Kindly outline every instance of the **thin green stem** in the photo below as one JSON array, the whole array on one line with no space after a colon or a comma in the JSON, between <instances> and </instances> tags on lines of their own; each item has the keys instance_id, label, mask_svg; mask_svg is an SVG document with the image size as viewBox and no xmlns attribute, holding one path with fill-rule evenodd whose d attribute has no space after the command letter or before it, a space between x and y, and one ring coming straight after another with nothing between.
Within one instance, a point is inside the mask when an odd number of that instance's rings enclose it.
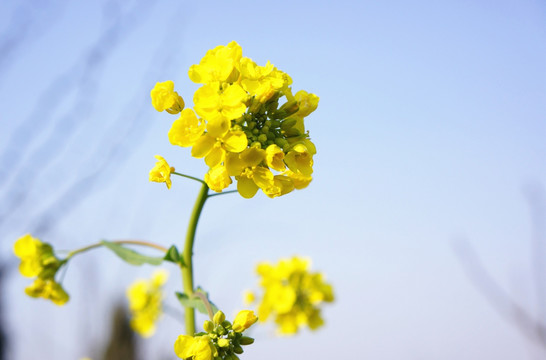
<instances>
[{"instance_id":1,"label":"thin green stem","mask_svg":"<svg viewBox=\"0 0 546 360\"><path fill-rule=\"evenodd\" d=\"M172 172L172 174L173 174L190 179L197 181L203 184L205 184L205 182L201 179L191 176L183 174L176 172Z\"/></svg>"},{"instance_id":2,"label":"thin green stem","mask_svg":"<svg viewBox=\"0 0 546 360\"><path fill-rule=\"evenodd\" d=\"M194 239L199 218L208 195L209 188L205 182L202 182L202 186L195 203L190 219L186 235L183 254L184 265L182 268L182 276L184 293L190 296L193 294L193 269L192 260ZM194 308L189 307L185 307L185 315L186 333L192 337L195 333L195 313Z\"/></svg>"},{"instance_id":3,"label":"thin green stem","mask_svg":"<svg viewBox=\"0 0 546 360\"><path fill-rule=\"evenodd\" d=\"M208 195L209 199L211 197L223 195L234 193L236 193L239 191L237 190L229 190L231 191L227 191L218 193L216 193Z\"/></svg>"},{"instance_id":4,"label":"thin green stem","mask_svg":"<svg viewBox=\"0 0 546 360\"><path fill-rule=\"evenodd\" d=\"M118 244L124 244L144 246L156 249L166 253L169 250L160 245L153 243L144 241L136 240L118 240L111 242ZM87 251L96 248L103 246L103 243L99 242L70 252L68 253L67 258L68 259L76 255Z\"/></svg>"}]
</instances>

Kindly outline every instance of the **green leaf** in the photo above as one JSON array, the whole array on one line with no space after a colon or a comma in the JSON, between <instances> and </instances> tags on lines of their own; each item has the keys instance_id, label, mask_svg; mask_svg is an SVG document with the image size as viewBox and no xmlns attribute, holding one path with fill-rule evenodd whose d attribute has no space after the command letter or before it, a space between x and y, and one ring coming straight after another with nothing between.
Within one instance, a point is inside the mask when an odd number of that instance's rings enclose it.
<instances>
[{"instance_id":1,"label":"green leaf","mask_svg":"<svg viewBox=\"0 0 546 360\"><path fill-rule=\"evenodd\" d=\"M184 260L183 259L181 255L180 255L176 246L172 245L168 250L164 258L164 260L168 261L185 266Z\"/></svg>"},{"instance_id":2,"label":"green leaf","mask_svg":"<svg viewBox=\"0 0 546 360\"><path fill-rule=\"evenodd\" d=\"M194 294L191 297L184 293L176 292L176 295L180 303L185 307L189 307L194 308L201 313L208 315L208 312L205 304L202 299ZM204 294L210 304L212 309L212 313L214 314L218 311L218 307L213 303L210 300L207 293L200 288L195 291Z\"/></svg>"},{"instance_id":3,"label":"green leaf","mask_svg":"<svg viewBox=\"0 0 546 360\"><path fill-rule=\"evenodd\" d=\"M145 264L155 265L159 265L164 261L163 257L152 257L141 254L131 249L125 247L119 244L103 240L100 243L115 253L116 255L129 264L139 266Z\"/></svg>"}]
</instances>

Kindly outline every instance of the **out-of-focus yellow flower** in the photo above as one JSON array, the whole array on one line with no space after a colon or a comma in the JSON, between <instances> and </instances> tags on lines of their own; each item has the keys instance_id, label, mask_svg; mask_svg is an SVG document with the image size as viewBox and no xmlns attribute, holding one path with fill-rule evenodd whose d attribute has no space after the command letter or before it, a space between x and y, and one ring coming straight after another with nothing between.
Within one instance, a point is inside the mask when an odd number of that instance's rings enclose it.
<instances>
[{"instance_id":1,"label":"out-of-focus yellow flower","mask_svg":"<svg viewBox=\"0 0 546 360\"><path fill-rule=\"evenodd\" d=\"M253 311L247 310L242 310L236 317L233 324L225 318L224 312L218 311L213 317L213 321L208 320L204 322L203 327L205 332L199 333L194 336L184 335L179 335L174 345L175 354L180 358L184 359L201 360L219 359L230 360L238 359L238 354L242 354L244 350L242 347L253 343L254 339L243 335L243 332L255 323L258 320Z\"/></svg>"},{"instance_id":2,"label":"out-of-focus yellow flower","mask_svg":"<svg viewBox=\"0 0 546 360\"><path fill-rule=\"evenodd\" d=\"M14 245L14 254L22 260L19 266L19 270L22 275L26 277L36 277L49 265L55 265L59 261L54 255L51 246L42 242L38 239L33 237L28 233L17 240Z\"/></svg>"},{"instance_id":3,"label":"out-of-focus yellow flower","mask_svg":"<svg viewBox=\"0 0 546 360\"><path fill-rule=\"evenodd\" d=\"M160 112L165 110L171 114L175 114L181 112L184 108L185 104L183 98L177 94L174 90L174 82L169 80L164 82L158 82L151 91L152 104L156 110Z\"/></svg>"},{"instance_id":4,"label":"out-of-focus yellow flower","mask_svg":"<svg viewBox=\"0 0 546 360\"><path fill-rule=\"evenodd\" d=\"M151 170L149 174L149 180L155 182L164 182L169 190L172 184L170 177L171 173L174 172L174 168L170 167L170 166L164 158L159 155L155 155L155 158L158 160L155 165Z\"/></svg>"},{"instance_id":5,"label":"out-of-focus yellow flower","mask_svg":"<svg viewBox=\"0 0 546 360\"><path fill-rule=\"evenodd\" d=\"M150 280L138 280L131 285L127 290L126 294L129 301L129 307L131 314L131 319L130 324L134 331L145 337L149 337L154 334L156 327L156 323L162 315L162 288L167 279L168 275L165 270L155 271Z\"/></svg>"},{"instance_id":6,"label":"out-of-focus yellow flower","mask_svg":"<svg viewBox=\"0 0 546 360\"><path fill-rule=\"evenodd\" d=\"M250 199L261 189L263 193L272 198L287 194L296 189L302 189L308 185L313 171L313 156L316 152L316 148L309 138L309 132L305 130L304 119L317 108L319 97L300 89L294 96L291 88L292 80L290 76L277 68L269 61L262 67L247 57L243 57L241 47L234 41L226 45L222 45L208 51L199 63L191 66L188 75L192 81L203 85L195 91L193 98L195 114L191 109L185 109L169 130L169 139L172 144L191 148L191 156L204 159L209 168L204 180L213 191L222 192L235 178L240 195ZM174 84L167 82L157 84L157 102L167 103L167 99L174 98ZM286 175L288 168L295 176Z\"/></svg>"},{"instance_id":7,"label":"out-of-focus yellow flower","mask_svg":"<svg viewBox=\"0 0 546 360\"><path fill-rule=\"evenodd\" d=\"M248 305L254 302L255 300L255 295L252 291L248 290L246 290L243 294L243 301L245 305Z\"/></svg>"},{"instance_id":8,"label":"out-of-focus yellow flower","mask_svg":"<svg viewBox=\"0 0 546 360\"><path fill-rule=\"evenodd\" d=\"M47 279L37 278L34 283L29 286L25 288L25 292L28 296L36 298L40 297L45 299L50 300L55 304L60 306L65 304L69 300L69 296L59 283L55 282L52 278Z\"/></svg>"},{"instance_id":9,"label":"out-of-focus yellow flower","mask_svg":"<svg viewBox=\"0 0 546 360\"><path fill-rule=\"evenodd\" d=\"M14 252L21 260L19 267L20 273L26 277L36 278L32 284L25 288L25 292L28 296L50 300L57 305L64 305L69 299L68 295L59 283L56 282L54 278L57 272L64 263L54 255L51 245L44 243L28 234L18 238L14 245Z\"/></svg>"},{"instance_id":10,"label":"out-of-focus yellow flower","mask_svg":"<svg viewBox=\"0 0 546 360\"><path fill-rule=\"evenodd\" d=\"M260 285L263 290L263 295L259 301L258 315L261 322L267 321L272 316L278 327L279 333L289 335L297 333L301 327L306 326L313 330L323 325L324 321L321 316L320 305L325 302L333 302L334 298L332 286L324 280L322 274L309 272L310 260L297 257L289 259L282 259L275 265L266 262L260 263L257 267L257 272L260 277Z\"/></svg>"}]
</instances>

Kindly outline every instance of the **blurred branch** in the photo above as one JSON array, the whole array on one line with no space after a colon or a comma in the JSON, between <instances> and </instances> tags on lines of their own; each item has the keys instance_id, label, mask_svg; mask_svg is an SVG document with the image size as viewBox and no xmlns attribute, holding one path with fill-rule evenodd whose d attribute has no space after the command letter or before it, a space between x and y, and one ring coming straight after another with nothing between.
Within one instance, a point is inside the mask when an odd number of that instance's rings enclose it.
<instances>
[{"instance_id":1,"label":"blurred branch","mask_svg":"<svg viewBox=\"0 0 546 360\"><path fill-rule=\"evenodd\" d=\"M117 16L111 21L111 25L104 29L98 39L78 61L74 66L56 79L43 94L36 105L31 115L19 124L10 138L10 142L0 157L0 187L12 177L11 183L0 202L3 206L0 210L0 225L6 223L10 216L25 204L34 182L41 178L41 174L58 155L61 149L68 141L82 121L81 115L75 121L74 114L83 114L87 118L92 111L98 87L97 81L99 73L117 45L129 31L135 28L141 23L140 19L134 19L140 14L148 14L151 3L147 1L139 1L128 14ZM54 111L71 91L76 91L76 100L65 116L53 121L48 137L43 137L44 127L52 116ZM39 135L44 141L30 153L21 150L30 148L29 144ZM111 7L111 1L105 5Z\"/></svg>"},{"instance_id":2,"label":"blurred branch","mask_svg":"<svg viewBox=\"0 0 546 360\"><path fill-rule=\"evenodd\" d=\"M545 349L546 349L546 325L541 321L532 316L530 312L513 299L495 280L488 272L471 244L466 240L459 240L454 246L454 250L460 261L466 274L471 281L496 311L509 322L518 328L525 336ZM535 232L533 259L535 274L537 282L539 301L544 301L543 292L544 288L542 271L544 263L543 242L544 239L540 236L540 232ZM537 208L533 206L532 211L535 215L533 218L535 225L541 223L543 218L543 212L537 212ZM535 202L535 198L531 198Z\"/></svg>"}]
</instances>

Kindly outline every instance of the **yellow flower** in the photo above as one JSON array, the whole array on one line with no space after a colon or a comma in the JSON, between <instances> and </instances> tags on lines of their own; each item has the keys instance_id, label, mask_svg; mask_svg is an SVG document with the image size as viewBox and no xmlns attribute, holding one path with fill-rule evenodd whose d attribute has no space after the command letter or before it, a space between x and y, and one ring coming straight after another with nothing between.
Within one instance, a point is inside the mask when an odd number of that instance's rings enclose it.
<instances>
[{"instance_id":1,"label":"yellow flower","mask_svg":"<svg viewBox=\"0 0 546 360\"><path fill-rule=\"evenodd\" d=\"M189 70L188 74L190 79L196 83L207 84L215 82L233 82L237 80L239 63L242 55L242 49L238 43L233 41L226 46L221 45L208 51L207 52L198 65L192 65Z\"/></svg>"},{"instance_id":2,"label":"yellow flower","mask_svg":"<svg viewBox=\"0 0 546 360\"><path fill-rule=\"evenodd\" d=\"M242 116L247 108L245 103L248 95L237 83L230 85L226 85L224 89L219 90L213 85L204 85L195 92L193 100L195 105L194 108L197 114L208 121L207 126L207 130L211 135L220 137L226 133L231 128L230 121L238 118Z\"/></svg>"},{"instance_id":3,"label":"yellow flower","mask_svg":"<svg viewBox=\"0 0 546 360\"><path fill-rule=\"evenodd\" d=\"M151 91L152 104L156 110L160 112L165 110L170 113L173 114L179 113L185 106L183 98L174 91L174 84L171 80L163 82L158 82Z\"/></svg>"},{"instance_id":4,"label":"yellow flower","mask_svg":"<svg viewBox=\"0 0 546 360\"><path fill-rule=\"evenodd\" d=\"M284 175L290 178L295 188L299 190L304 188L307 187L312 180L312 176L306 176L302 174L297 174L289 170L284 173Z\"/></svg>"},{"instance_id":5,"label":"yellow flower","mask_svg":"<svg viewBox=\"0 0 546 360\"><path fill-rule=\"evenodd\" d=\"M288 152L285 158L285 162L291 171L295 173L304 175L305 176L310 176L313 171L313 160L312 155L304 144L298 143Z\"/></svg>"},{"instance_id":6,"label":"yellow flower","mask_svg":"<svg viewBox=\"0 0 546 360\"><path fill-rule=\"evenodd\" d=\"M186 335L179 335L174 345L174 349L175 353L178 357L183 359L202 360L211 360L213 355L216 350L212 345L210 337L207 335L198 336L194 337Z\"/></svg>"},{"instance_id":7,"label":"yellow flower","mask_svg":"<svg viewBox=\"0 0 546 360\"><path fill-rule=\"evenodd\" d=\"M258 309L258 315L261 322L266 321L272 316L280 333L289 335L297 333L301 327L306 326L313 330L321 326L324 322L321 316L320 305L326 302L332 302L334 298L332 286L324 281L322 274L309 271L310 263L308 259L294 257L290 259L282 259L275 265L265 262L258 265L257 272L260 277L260 285L263 289L263 294Z\"/></svg>"},{"instance_id":8,"label":"yellow flower","mask_svg":"<svg viewBox=\"0 0 546 360\"><path fill-rule=\"evenodd\" d=\"M241 310L236 317L233 322L233 330L236 332L242 332L247 329L257 321L258 319L254 313L253 311L249 310Z\"/></svg>"},{"instance_id":9,"label":"yellow flower","mask_svg":"<svg viewBox=\"0 0 546 360\"><path fill-rule=\"evenodd\" d=\"M268 61L264 67L258 65L248 58L245 57L241 59L241 74L242 78L241 83L243 87L248 93L256 98L259 102L264 103L269 100L272 96L290 83L291 79L284 73L278 70Z\"/></svg>"},{"instance_id":10,"label":"yellow flower","mask_svg":"<svg viewBox=\"0 0 546 360\"><path fill-rule=\"evenodd\" d=\"M224 162L227 153L238 153L244 150L247 144L247 138L243 131L232 130L219 137L212 136L208 133L204 134L197 140L192 149L191 154L193 157L200 158L205 157L205 162L209 167L213 167Z\"/></svg>"},{"instance_id":11,"label":"yellow flower","mask_svg":"<svg viewBox=\"0 0 546 360\"><path fill-rule=\"evenodd\" d=\"M295 114L302 117L306 117L314 111L315 111L318 106L319 101L319 97L314 94L310 94L304 90L300 90L295 94L295 98L299 106L299 111Z\"/></svg>"},{"instance_id":12,"label":"yellow flower","mask_svg":"<svg viewBox=\"0 0 546 360\"><path fill-rule=\"evenodd\" d=\"M266 162L269 167L277 171L281 172L285 170L286 166L283 161L284 157L284 153L280 147L275 144L271 144L266 149Z\"/></svg>"},{"instance_id":13,"label":"yellow flower","mask_svg":"<svg viewBox=\"0 0 546 360\"><path fill-rule=\"evenodd\" d=\"M220 192L224 189L228 187L232 182L232 181L228 173L226 168L222 165L217 165L209 170L205 175L204 179L210 189L216 192Z\"/></svg>"},{"instance_id":14,"label":"yellow flower","mask_svg":"<svg viewBox=\"0 0 546 360\"><path fill-rule=\"evenodd\" d=\"M50 245L43 243L38 239L33 237L28 233L17 240L14 245L14 254L22 260L19 266L19 270L22 275L26 277L36 277L41 273L48 264L53 264L57 262L57 260L53 254L53 251Z\"/></svg>"},{"instance_id":15,"label":"yellow flower","mask_svg":"<svg viewBox=\"0 0 546 360\"><path fill-rule=\"evenodd\" d=\"M174 349L175 353L179 358L196 360L227 359L238 359L237 355L244 352L242 347L253 343L254 339L241 334L258 320L252 311L248 310L244 310L239 312L232 325L230 321L226 320L224 313L218 310L213 317L213 321L206 320L203 325L204 332L199 333L194 336L184 335L179 335L174 345Z\"/></svg>"},{"instance_id":16,"label":"yellow flower","mask_svg":"<svg viewBox=\"0 0 546 360\"><path fill-rule=\"evenodd\" d=\"M201 136L205 130L206 125L202 120L198 119L192 109L184 109L181 114L180 118L175 121L168 133L168 136L171 144L186 147L193 146L195 143Z\"/></svg>"},{"instance_id":17,"label":"yellow flower","mask_svg":"<svg viewBox=\"0 0 546 360\"><path fill-rule=\"evenodd\" d=\"M155 165L151 170L149 174L149 180L155 182L162 182L166 183L167 188L170 189L172 184L170 177L171 173L174 172L174 168L170 167L170 166L164 158L158 155L155 155L155 158L158 160Z\"/></svg>"},{"instance_id":18,"label":"yellow flower","mask_svg":"<svg viewBox=\"0 0 546 360\"><path fill-rule=\"evenodd\" d=\"M138 280L131 285L127 290L126 294L129 301L129 307L131 314L131 319L130 324L134 331L144 337L148 337L154 334L157 322L162 314L162 288L167 279L168 275L166 271L161 270L154 272L151 280Z\"/></svg>"},{"instance_id":19,"label":"yellow flower","mask_svg":"<svg viewBox=\"0 0 546 360\"><path fill-rule=\"evenodd\" d=\"M25 289L25 293L29 296L36 298L40 297L45 299L50 300L55 304L60 306L65 304L69 300L69 296L66 292L61 285L51 278L46 279L38 278L29 286Z\"/></svg>"},{"instance_id":20,"label":"yellow flower","mask_svg":"<svg viewBox=\"0 0 546 360\"><path fill-rule=\"evenodd\" d=\"M289 75L279 70L269 61L262 67L247 57L243 57L241 47L234 41L226 45L218 46L208 51L199 63L191 66L188 75L193 82L203 84L193 95L194 109L184 109L179 119L174 122L169 132L169 139L172 144L184 147L192 147L191 156L198 158L203 158L209 169L205 176L205 181L213 191L222 192L232 181L233 176L237 182L237 189L242 197L251 198L261 189L266 196L273 198L304 188L310 183L313 170L313 159L316 149L305 129L304 118L317 109L319 97L302 90L293 95L291 87L292 79ZM176 98L172 81L156 84L155 99L165 107ZM162 182L166 173L158 173L157 178Z\"/></svg>"},{"instance_id":21,"label":"yellow flower","mask_svg":"<svg viewBox=\"0 0 546 360\"><path fill-rule=\"evenodd\" d=\"M51 301L57 305L64 305L69 299L68 295L59 283L54 280L55 275L59 269L65 262L60 260L54 255L52 247L48 244L44 243L28 234L26 234L17 240L14 245L14 252L21 260L19 267L20 273L26 277L37 277L32 284L25 288L25 293L29 296L36 298L40 297Z\"/></svg>"},{"instance_id":22,"label":"yellow flower","mask_svg":"<svg viewBox=\"0 0 546 360\"><path fill-rule=\"evenodd\" d=\"M275 188L274 176L269 169L261 166L257 166L250 168L246 168L237 178L238 182L237 187L239 194L245 198L252 198L260 188L266 192L275 192L279 189Z\"/></svg>"}]
</instances>

